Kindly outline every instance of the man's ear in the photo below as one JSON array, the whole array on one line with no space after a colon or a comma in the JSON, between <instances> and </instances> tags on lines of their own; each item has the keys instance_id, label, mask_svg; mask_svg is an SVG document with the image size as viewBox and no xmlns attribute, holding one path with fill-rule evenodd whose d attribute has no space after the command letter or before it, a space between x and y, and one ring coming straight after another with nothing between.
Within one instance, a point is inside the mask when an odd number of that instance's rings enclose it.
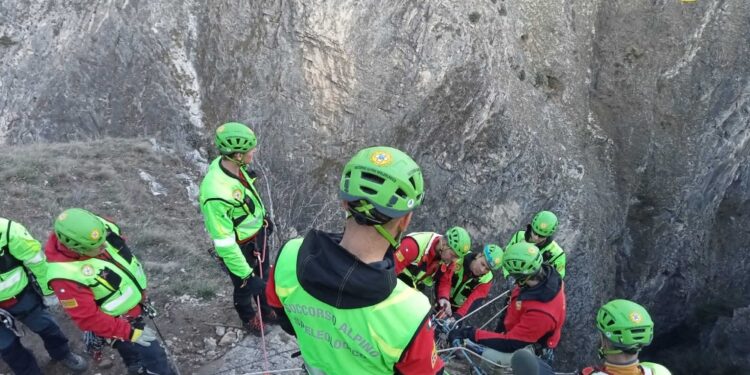
<instances>
[{"instance_id":1,"label":"man's ear","mask_svg":"<svg viewBox=\"0 0 750 375\"><path fill-rule=\"evenodd\" d=\"M413 212L409 212L408 214L399 219L399 223L398 227L401 232L405 232L410 223L412 218Z\"/></svg>"}]
</instances>

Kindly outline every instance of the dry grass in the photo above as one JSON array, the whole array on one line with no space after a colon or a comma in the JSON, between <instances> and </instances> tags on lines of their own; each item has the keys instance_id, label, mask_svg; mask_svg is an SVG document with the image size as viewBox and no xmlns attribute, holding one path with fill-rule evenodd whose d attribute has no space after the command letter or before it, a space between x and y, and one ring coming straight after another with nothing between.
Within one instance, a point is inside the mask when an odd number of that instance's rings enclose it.
<instances>
[{"instance_id":1,"label":"dry grass","mask_svg":"<svg viewBox=\"0 0 750 375\"><path fill-rule=\"evenodd\" d=\"M216 277L219 270L204 250L210 246L200 214L187 195L183 181L174 175L185 172L199 184L201 177L198 171L175 155L162 151L155 151L146 140L104 139L88 143L45 144L5 147L0 155L0 190L3 194L0 200L0 215L23 223L38 240L45 242L56 214L69 207L82 207L118 222L131 247L145 264L153 297L188 294L209 299L218 289L230 287L224 277ZM153 196L148 184L138 176L139 169L147 172L167 189L167 195Z\"/></svg>"}]
</instances>

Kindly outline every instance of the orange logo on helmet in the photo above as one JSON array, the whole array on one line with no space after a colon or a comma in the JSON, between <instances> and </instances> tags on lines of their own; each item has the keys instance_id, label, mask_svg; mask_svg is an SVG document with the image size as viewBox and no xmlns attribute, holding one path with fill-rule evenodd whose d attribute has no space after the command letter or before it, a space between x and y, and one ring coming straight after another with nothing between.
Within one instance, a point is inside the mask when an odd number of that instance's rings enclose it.
<instances>
[{"instance_id":1,"label":"orange logo on helmet","mask_svg":"<svg viewBox=\"0 0 750 375\"><path fill-rule=\"evenodd\" d=\"M370 161L377 166L383 167L388 165L392 163L392 158L391 154L383 150L375 150L370 156Z\"/></svg>"},{"instance_id":2,"label":"orange logo on helmet","mask_svg":"<svg viewBox=\"0 0 750 375\"><path fill-rule=\"evenodd\" d=\"M67 217L67 212L63 212L58 216L58 220L61 221L65 220Z\"/></svg>"},{"instance_id":3,"label":"orange logo on helmet","mask_svg":"<svg viewBox=\"0 0 750 375\"><path fill-rule=\"evenodd\" d=\"M219 126L216 130L216 132L217 134L223 132L225 130L225 126L223 125Z\"/></svg>"},{"instance_id":4,"label":"orange logo on helmet","mask_svg":"<svg viewBox=\"0 0 750 375\"><path fill-rule=\"evenodd\" d=\"M94 240L94 241L98 240L101 236L101 234L99 230L97 229L93 229L90 234L90 239Z\"/></svg>"},{"instance_id":5,"label":"orange logo on helmet","mask_svg":"<svg viewBox=\"0 0 750 375\"><path fill-rule=\"evenodd\" d=\"M629 314L629 319L634 323L641 323L642 319L642 316L637 312L634 311Z\"/></svg>"},{"instance_id":6,"label":"orange logo on helmet","mask_svg":"<svg viewBox=\"0 0 750 375\"><path fill-rule=\"evenodd\" d=\"M546 222L543 222L539 224L540 229L547 229L548 225Z\"/></svg>"},{"instance_id":7,"label":"orange logo on helmet","mask_svg":"<svg viewBox=\"0 0 750 375\"><path fill-rule=\"evenodd\" d=\"M528 253L531 255L536 255L538 251L538 249L537 248L533 246L529 246L527 249Z\"/></svg>"}]
</instances>

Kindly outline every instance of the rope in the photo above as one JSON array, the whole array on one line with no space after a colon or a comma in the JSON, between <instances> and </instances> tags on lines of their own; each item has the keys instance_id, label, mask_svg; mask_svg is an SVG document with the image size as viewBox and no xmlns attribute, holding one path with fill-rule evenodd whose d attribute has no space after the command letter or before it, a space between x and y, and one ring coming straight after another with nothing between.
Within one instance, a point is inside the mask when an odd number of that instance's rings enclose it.
<instances>
[{"instance_id":1,"label":"rope","mask_svg":"<svg viewBox=\"0 0 750 375\"><path fill-rule=\"evenodd\" d=\"M257 309L258 309L256 313L259 319L260 323L261 338L263 357L264 358L263 365L264 370L268 373L269 365L267 352L265 338L265 329L262 316L261 303L260 295L257 295L256 298ZM264 232L263 241L262 253L256 253L256 256L259 262L258 265L260 278L263 280L263 262L266 256L266 245L268 240L267 238L266 225L262 228Z\"/></svg>"},{"instance_id":2,"label":"rope","mask_svg":"<svg viewBox=\"0 0 750 375\"><path fill-rule=\"evenodd\" d=\"M478 308L459 319L454 322L458 323L474 314L484 308L488 306L493 302L506 295L510 292L510 290L506 290L506 291L495 297L489 301L488 301Z\"/></svg>"},{"instance_id":3,"label":"rope","mask_svg":"<svg viewBox=\"0 0 750 375\"><path fill-rule=\"evenodd\" d=\"M245 363L213 373L207 375L217 375L222 374L239 369L245 367L253 365L261 361L257 361L254 361L249 363ZM268 357L272 358L291 352L299 350L295 348L283 351L279 351ZM252 348L248 346L240 345L244 347L250 348Z\"/></svg>"},{"instance_id":4,"label":"rope","mask_svg":"<svg viewBox=\"0 0 750 375\"><path fill-rule=\"evenodd\" d=\"M480 325L479 329L483 329L485 327L496 318L504 311L507 309L507 305L500 310L500 311L495 314L486 322L481 326Z\"/></svg>"}]
</instances>

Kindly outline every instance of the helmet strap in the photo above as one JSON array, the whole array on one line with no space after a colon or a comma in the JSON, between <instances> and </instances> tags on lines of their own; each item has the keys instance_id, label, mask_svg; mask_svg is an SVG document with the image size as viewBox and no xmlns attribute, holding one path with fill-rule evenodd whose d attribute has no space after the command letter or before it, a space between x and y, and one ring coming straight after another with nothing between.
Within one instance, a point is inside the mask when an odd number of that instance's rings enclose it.
<instances>
[{"instance_id":1,"label":"helmet strap","mask_svg":"<svg viewBox=\"0 0 750 375\"><path fill-rule=\"evenodd\" d=\"M611 355L622 354L623 352L622 350L614 348L608 348L600 347L598 351L598 355L600 359L604 359L607 355Z\"/></svg>"},{"instance_id":2,"label":"helmet strap","mask_svg":"<svg viewBox=\"0 0 750 375\"><path fill-rule=\"evenodd\" d=\"M400 242L395 239L401 237L401 231L397 232L396 236L392 236L382 225L376 224L378 225L374 225L375 230L383 237L387 240L394 250L398 248L399 243Z\"/></svg>"},{"instance_id":3,"label":"helmet strap","mask_svg":"<svg viewBox=\"0 0 750 375\"><path fill-rule=\"evenodd\" d=\"M239 160L238 160L230 156L235 154L230 154L232 155L222 155L222 157L229 161L233 164L237 166L238 168L242 168L249 164L243 162L244 157Z\"/></svg>"}]
</instances>

